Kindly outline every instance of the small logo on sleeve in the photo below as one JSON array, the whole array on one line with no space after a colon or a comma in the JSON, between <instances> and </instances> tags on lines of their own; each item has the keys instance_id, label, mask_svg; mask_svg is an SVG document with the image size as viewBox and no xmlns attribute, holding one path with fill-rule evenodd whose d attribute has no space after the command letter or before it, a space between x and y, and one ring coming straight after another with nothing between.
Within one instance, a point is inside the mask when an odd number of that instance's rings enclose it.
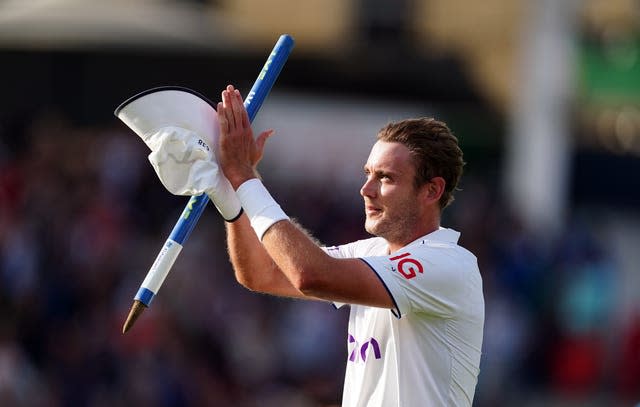
<instances>
[{"instance_id":1,"label":"small logo on sleeve","mask_svg":"<svg viewBox=\"0 0 640 407\"><path fill-rule=\"evenodd\" d=\"M400 260L397 263L397 268L400 274L401 274L407 279L411 279L416 277L417 273L423 273L424 269L420 262L410 257L410 253L407 252L390 258L389 260L394 261ZM394 267L391 269L395 271Z\"/></svg>"}]
</instances>

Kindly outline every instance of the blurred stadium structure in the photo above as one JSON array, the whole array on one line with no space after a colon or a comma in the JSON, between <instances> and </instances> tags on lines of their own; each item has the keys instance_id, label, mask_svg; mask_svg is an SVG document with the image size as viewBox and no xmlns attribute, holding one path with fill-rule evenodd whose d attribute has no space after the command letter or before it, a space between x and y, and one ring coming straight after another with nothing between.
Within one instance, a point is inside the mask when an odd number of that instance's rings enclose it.
<instances>
[{"instance_id":1,"label":"blurred stadium structure","mask_svg":"<svg viewBox=\"0 0 640 407\"><path fill-rule=\"evenodd\" d=\"M487 316L481 373L475 406L629 406L640 402L640 302L638 298L640 171L640 3L630 0L509 1L415 0L288 0L112 1L16 0L0 2L0 293L0 406L157 405L317 406L339 404L346 352L346 313L324 304L309 304L250 294L235 283L225 254L223 226L214 209L205 213L152 309L126 337L119 330L131 298L187 199L164 192L146 159L146 147L111 114L125 98L150 87L173 84L191 87L215 99L228 81L247 91L273 43L282 32L295 36L297 46L254 125L278 130L267 149L262 172L287 212L296 217L321 240L331 245L363 237L358 175L377 129L390 119L433 114L447 121L461 140L469 165L455 204L446 213L445 224L463 231L463 245L477 253L484 277Z\"/></svg>"}]
</instances>

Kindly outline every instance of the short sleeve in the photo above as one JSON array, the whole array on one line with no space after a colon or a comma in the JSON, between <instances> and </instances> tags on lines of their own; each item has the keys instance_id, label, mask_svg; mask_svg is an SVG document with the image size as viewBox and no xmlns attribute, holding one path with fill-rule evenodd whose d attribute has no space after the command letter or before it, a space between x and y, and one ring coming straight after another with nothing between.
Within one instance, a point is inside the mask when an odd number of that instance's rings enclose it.
<instances>
[{"instance_id":1,"label":"short sleeve","mask_svg":"<svg viewBox=\"0 0 640 407\"><path fill-rule=\"evenodd\" d=\"M375 256L362 258L373 270L386 286L396 306L395 315L400 317L411 312L423 312L442 317L448 317L454 315L468 290L467 281L463 276L470 271L477 270L477 262L459 252L454 245L441 244L436 247L425 246L395 253L387 256Z\"/></svg>"},{"instance_id":2,"label":"short sleeve","mask_svg":"<svg viewBox=\"0 0 640 407\"><path fill-rule=\"evenodd\" d=\"M322 250L330 256L336 258L348 258L353 257L352 254L353 251L349 244L345 245L325 247L321 247ZM333 306L338 309L345 305L345 303L336 302L332 302Z\"/></svg>"},{"instance_id":3,"label":"short sleeve","mask_svg":"<svg viewBox=\"0 0 640 407\"><path fill-rule=\"evenodd\" d=\"M322 247L320 248L327 254L332 257L337 258L348 258L349 256L349 252L347 244L342 246L338 246Z\"/></svg>"}]
</instances>

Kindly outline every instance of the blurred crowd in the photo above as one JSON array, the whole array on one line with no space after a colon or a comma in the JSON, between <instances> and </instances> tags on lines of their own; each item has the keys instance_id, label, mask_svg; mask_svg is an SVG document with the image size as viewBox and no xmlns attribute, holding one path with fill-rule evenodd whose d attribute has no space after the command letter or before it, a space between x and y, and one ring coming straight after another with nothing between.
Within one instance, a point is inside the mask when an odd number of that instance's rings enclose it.
<instances>
[{"instance_id":1,"label":"blurred crowd","mask_svg":"<svg viewBox=\"0 0 640 407\"><path fill-rule=\"evenodd\" d=\"M125 336L120 331L135 293L188 199L172 196L162 188L146 158L146 146L123 126L83 127L70 122L63 116L49 111L0 129L0 406L118 406L141 405L172 406L339 406L347 354L346 329L348 309L335 310L330 304L283 299L249 292L235 282L226 254L223 223L212 206L205 212L152 305ZM640 317L619 323L616 291L619 267L586 219L575 216L561 236L538 236L527 229L501 205L495 181L476 173L465 178L455 203L445 213L444 225L462 231L461 244L477 255L483 276L486 305L485 341L475 406L521 406L534 399L548 406L559 400L587 400L594 405L630 405L640 402ZM326 244L339 244L365 237L359 191L347 195L330 193L332 185L291 185L265 175L265 182L286 211Z\"/></svg>"}]
</instances>

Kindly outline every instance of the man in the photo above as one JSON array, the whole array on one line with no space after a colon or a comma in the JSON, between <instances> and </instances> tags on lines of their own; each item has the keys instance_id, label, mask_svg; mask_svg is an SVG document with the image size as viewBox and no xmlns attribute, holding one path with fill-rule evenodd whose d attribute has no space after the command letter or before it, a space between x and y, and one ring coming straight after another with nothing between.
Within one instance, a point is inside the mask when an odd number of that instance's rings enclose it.
<instances>
[{"instance_id":1,"label":"man","mask_svg":"<svg viewBox=\"0 0 640 407\"><path fill-rule=\"evenodd\" d=\"M271 131L263 132L255 140L240 93L230 85L222 93L222 100L217 107L220 130L219 162L245 212L226 226L230 258L238 281L249 289L280 296L330 301L337 305L351 304L348 339L349 350L342 406L471 406L479 369L484 316L482 284L475 256L456 244L459 232L440 227L441 212L453 199L452 194L462 173L463 159L456 139L444 124L432 119L416 119L390 124L381 130L364 167L365 181L360 192L364 199L367 231L376 237L336 247L321 248L284 213L259 180L256 169Z\"/></svg>"}]
</instances>

